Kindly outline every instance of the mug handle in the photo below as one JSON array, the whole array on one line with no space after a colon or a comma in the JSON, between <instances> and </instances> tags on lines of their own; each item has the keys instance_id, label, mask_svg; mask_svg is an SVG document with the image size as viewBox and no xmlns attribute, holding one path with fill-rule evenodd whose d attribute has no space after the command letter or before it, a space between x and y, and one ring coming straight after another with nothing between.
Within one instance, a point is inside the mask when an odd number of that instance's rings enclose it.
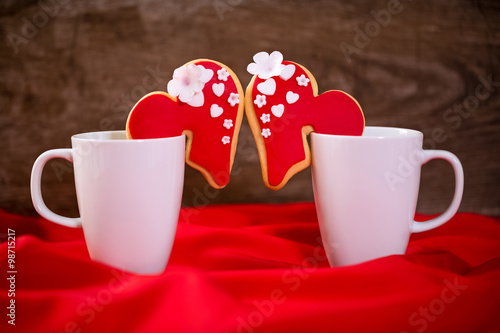
<instances>
[{"instance_id":1,"label":"mug handle","mask_svg":"<svg viewBox=\"0 0 500 333\"><path fill-rule=\"evenodd\" d=\"M31 177L31 182L30 184L32 201L37 212L46 219L58 224L69 227L78 228L82 227L82 222L81 218L69 218L54 213L47 207L43 200L41 190L41 178L43 169L45 165L50 159L57 158L63 158L73 163L73 158L72 149L54 149L45 152L38 157L33 166Z\"/></svg>"},{"instance_id":2,"label":"mug handle","mask_svg":"<svg viewBox=\"0 0 500 333\"><path fill-rule=\"evenodd\" d=\"M455 179L455 192L451 203L447 210L438 217L423 222L411 221L411 230L413 233L417 233L430 230L442 225L451 219L456 213L460 205L463 194L464 182L464 174L462 165L457 156L450 152L442 150L423 150L421 157L422 158L421 163L422 165L434 159L442 159L450 163L454 169Z\"/></svg>"}]
</instances>

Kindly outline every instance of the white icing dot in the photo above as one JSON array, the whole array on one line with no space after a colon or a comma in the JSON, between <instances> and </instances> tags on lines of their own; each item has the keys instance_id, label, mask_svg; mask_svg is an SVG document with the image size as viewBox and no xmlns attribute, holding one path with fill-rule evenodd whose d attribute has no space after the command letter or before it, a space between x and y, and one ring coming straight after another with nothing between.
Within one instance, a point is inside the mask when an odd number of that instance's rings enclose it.
<instances>
[{"instance_id":1,"label":"white icing dot","mask_svg":"<svg viewBox=\"0 0 500 333\"><path fill-rule=\"evenodd\" d=\"M229 128L233 127L233 121L230 119L224 119L224 122L223 127L227 128L225 129L231 129Z\"/></svg>"},{"instance_id":2,"label":"white icing dot","mask_svg":"<svg viewBox=\"0 0 500 333\"><path fill-rule=\"evenodd\" d=\"M228 136L223 136L221 141L224 145L230 143L230 137Z\"/></svg>"},{"instance_id":3,"label":"white icing dot","mask_svg":"<svg viewBox=\"0 0 500 333\"><path fill-rule=\"evenodd\" d=\"M222 68L217 71L218 77L219 80L223 81L227 81L228 78L230 74L229 73L225 68Z\"/></svg>"},{"instance_id":4,"label":"white icing dot","mask_svg":"<svg viewBox=\"0 0 500 333\"><path fill-rule=\"evenodd\" d=\"M230 93L230 95L228 99L228 103L232 106L230 107L234 107L235 105L240 103L239 96L239 94L235 93Z\"/></svg>"},{"instance_id":5,"label":"white icing dot","mask_svg":"<svg viewBox=\"0 0 500 333\"><path fill-rule=\"evenodd\" d=\"M269 128L264 128L261 133L261 134L264 138L268 138L271 134L271 132Z\"/></svg>"},{"instance_id":6,"label":"white icing dot","mask_svg":"<svg viewBox=\"0 0 500 333\"><path fill-rule=\"evenodd\" d=\"M260 118L263 124L270 122L270 114L268 114L264 113Z\"/></svg>"},{"instance_id":7,"label":"white icing dot","mask_svg":"<svg viewBox=\"0 0 500 333\"><path fill-rule=\"evenodd\" d=\"M265 95L257 95L255 101L254 99L254 103L259 107L257 108L262 108L262 106L267 104L266 97Z\"/></svg>"},{"instance_id":8,"label":"white icing dot","mask_svg":"<svg viewBox=\"0 0 500 333\"><path fill-rule=\"evenodd\" d=\"M310 80L307 78L306 78L304 74L302 74L296 78L297 82L298 85L301 86L307 87Z\"/></svg>"}]
</instances>

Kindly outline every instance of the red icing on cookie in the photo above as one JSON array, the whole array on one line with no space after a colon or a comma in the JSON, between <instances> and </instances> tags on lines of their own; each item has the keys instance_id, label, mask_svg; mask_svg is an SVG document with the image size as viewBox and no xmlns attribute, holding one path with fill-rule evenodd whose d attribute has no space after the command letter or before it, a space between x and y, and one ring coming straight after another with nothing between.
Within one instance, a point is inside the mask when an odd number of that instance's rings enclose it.
<instances>
[{"instance_id":1,"label":"red icing on cookie","mask_svg":"<svg viewBox=\"0 0 500 333\"><path fill-rule=\"evenodd\" d=\"M146 139L178 136L184 133L188 138L186 153L186 162L191 166L201 172L212 186L216 188L223 188L228 182L236 149L238 136L243 114L243 92L240 82L233 72L223 64L210 60L203 60L190 61L185 67L191 64L200 65L206 69L213 71L213 75L204 85L201 91L203 96L191 96L191 102L183 103L181 99L186 99L187 94L174 97L164 92L153 92L143 97L131 110L127 123L127 133L130 139ZM180 83L189 85L189 78L181 78ZM174 72L174 81L177 72Z\"/></svg>"},{"instance_id":2,"label":"red icing on cookie","mask_svg":"<svg viewBox=\"0 0 500 333\"><path fill-rule=\"evenodd\" d=\"M355 99L341 91L328 91L318 96L317 82L309 71L300 65L287 61L281 61L281 74L272 76L264 74L264 78L255 75L247 88L245 100L246 113L259 150L264 181L267 187L274 190L281 189L293 175L310 165L311 161L309 147L306 140L306 135L312 131L323 134L344 135L362 135L364 128L364 118L361 108ZM257 71L252 71L249 64L249 71L254 75Z\"/></svg>"}]
</instances>

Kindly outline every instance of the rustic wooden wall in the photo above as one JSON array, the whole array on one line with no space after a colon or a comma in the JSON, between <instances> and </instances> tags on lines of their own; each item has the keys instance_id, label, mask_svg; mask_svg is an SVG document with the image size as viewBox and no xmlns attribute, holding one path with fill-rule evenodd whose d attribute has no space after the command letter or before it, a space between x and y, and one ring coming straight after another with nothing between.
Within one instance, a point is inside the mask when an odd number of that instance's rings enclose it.
<instances>
[{"instance_id":1,"label":"rustic wooden wall","mask_svg":"<svg viewBox=\"0 0 500 333\"><path fill-rule=\"evenodd\" d=\"M367 124L406 127L424 131L427 147L450 150L459 156L465 167L466 187L461 210L500 215L500 68L500 1L332 1L210 0L202 1L144 0L104 0L82 1L60 0L11 0L0 3L0 32L4 39L0 52L0 208L17 213L34 214L29 191L30 171L35 158L45 150L70 146L70 135L81 132L124 128L128 110L146 92L165 89L174 69L190 60L205 57L223 62L234 70L244 86L251 80L245 68L256 52L280 50L287 59L303 64L316 76L321 91L336 89L345 90L357 98L364 110ZM183 203L187 205L245 202L288 202L313 200L309 169L294 177L282 191L274 192L264 187L255 146L247 124L244 120L231 183L221 191L211 190L199 173L187 167ZM453 189L451 167L443 162L432 162L424 167L418 211L434 214L445 209L451 199ZM49 207L60 213L77 215L71 165L63 161L53 161L46 168L43 181L44 194Z\"/></svg>"}]
</instances>

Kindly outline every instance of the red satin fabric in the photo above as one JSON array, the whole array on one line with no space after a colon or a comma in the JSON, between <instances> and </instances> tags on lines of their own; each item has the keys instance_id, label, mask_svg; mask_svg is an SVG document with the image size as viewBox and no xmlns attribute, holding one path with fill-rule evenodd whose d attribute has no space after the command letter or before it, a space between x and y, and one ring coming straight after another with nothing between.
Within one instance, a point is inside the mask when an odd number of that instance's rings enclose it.
<instances>
[{"instance_id":1,"label":"red satin fabric","mask_svg":"<svg viewBox=\"0 0 500 333\"><path fill-rule=\"evenodd\" d=\"M484 216L462 213L440 228L412 236L406 255L387 257L351 267L329 268L319 238L319 231L314 206L311 202L285 205L218 205L182 209L171 259L165 272L158 276L138 276L90 261L81 230L59 226L42 219L17 216L0 211L2 271L7 274L7 251L6 234L8 228L16 230L16 326L7 325L8 286L4 277L1 292L1 332L349 332L500 332L500 220Z\"/></svg>"}]
</instances>

